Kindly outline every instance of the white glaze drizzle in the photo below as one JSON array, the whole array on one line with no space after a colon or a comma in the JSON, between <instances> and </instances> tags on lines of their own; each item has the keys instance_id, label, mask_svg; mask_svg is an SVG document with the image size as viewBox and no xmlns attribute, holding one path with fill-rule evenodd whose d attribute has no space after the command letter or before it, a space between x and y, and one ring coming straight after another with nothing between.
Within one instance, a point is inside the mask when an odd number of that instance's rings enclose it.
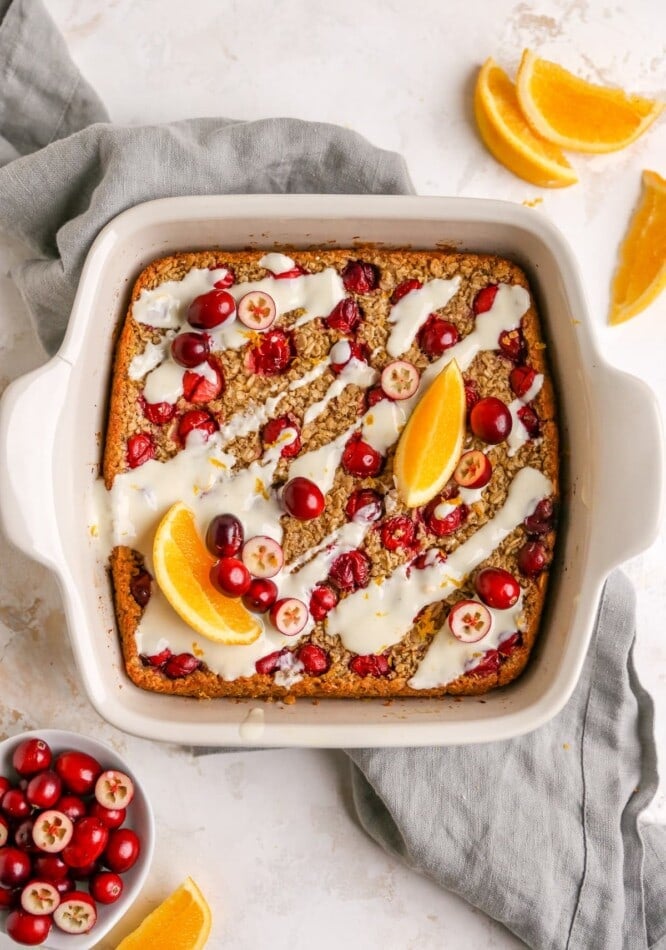
<instances>
[{"instance_id":1,"label":"white glaze drizzle","mask_svg":"<svg viewBox=\"0 0 666 950\"><path fill-rule=\"evenodd\" d=\"M259 261L259 266L263 267L275 274L280 274L294 269L296 265L293 259L279 252L269 252L262 257Z\"/></svg>"},{"instance_id":2,"label":"white glaze drizzle","mask_svg":"<svg viewBox=\"0 0 666 950\"><path fill-rule=\"evenodd\" d=\"M512 458L530 438L529 433L519 417L518 414L519 409L533 400L538 394L543 386L544 378L542 374L537 374L529 390L521 397L515 399L510 403L508 407L512 420L512 427L507 440L508 450L507 455Z\"/></svg>"},{"instance_id":3,"label":"white glaze drizzle","mask_svg":"<svg viewBox=\"0 0 666 950\"><path fill-rule=\"evenodd\" d=\"M393 357L398 357L410 348L419 330L432 312L445 307L458 290L461 282L459 276L449 280L436 278L427 282L420 288L410 292L392 306L388 320L392 327L386 347L388 354Z\"/></svg>"},{"instance_id":4,"label":"white glaze drizzle","mask_svg":"<svg viewBox=\"0 0 666 950\"><path fill-rule=\"evenodd\" d=\"M373 584L348 596L327 616L328 634L339 635L347 648L359 654L378 653L402 639L411 629L415 615L428 604L445 599L461 584L466 576L488 557L512 530L531 514L539 501L551 493L553 485L539 470L528 467L519 471L512 481L505 504L494 516L445 560L421 570L411 569L404 564L380 584Z\"/></svg>"},{"instance_id":5,"label":"white glaze drizzle","mask_svg":"<svg viewBox=\"0 0 666 950\"><path fill-rule=\"evenodd\" d=\"M313 421L324 412L331 400L338 397L348 385L355 385L363 389L367 388L377 381L379 374L365 361L352 357L346 364L331 384L321 400L310 405L304 413L303 422L307 424Z\"/></svg>"},{"instance_id":6,"label":"white glaze drizzle","mask_svg":"<svg viewBox=\"0 0 666 950\"><path fill-rule=\"evenodd\" d=\"M128 370L128 375L131 380L139 380L161 363L165 358L167 354L167 347L172 337L171 332L166 338L157 343L148 342L144 350L132 358Z\"/></svg>"}]
</instances>

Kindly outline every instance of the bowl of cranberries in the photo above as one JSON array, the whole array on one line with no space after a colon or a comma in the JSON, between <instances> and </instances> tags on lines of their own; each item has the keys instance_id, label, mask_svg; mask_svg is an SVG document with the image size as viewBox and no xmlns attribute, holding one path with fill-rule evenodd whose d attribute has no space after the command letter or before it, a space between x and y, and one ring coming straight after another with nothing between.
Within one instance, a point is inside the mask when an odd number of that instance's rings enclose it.
<instances>
[{"instance_id":1,"label":"bowl of cranberries","mask_svg":"<svg viewBox=\"0 0 666 950\"><path fill-rule=\"evenodd\" d=\"M17 735L0 743L0 931L20 945L43 945L60 950L73 946L85 950L99 943L135 900L146 878L154 850L154 819L148 799L136 775L112 749L83 735L58 730L46 729Z\"/></svg>"}]
</instances>

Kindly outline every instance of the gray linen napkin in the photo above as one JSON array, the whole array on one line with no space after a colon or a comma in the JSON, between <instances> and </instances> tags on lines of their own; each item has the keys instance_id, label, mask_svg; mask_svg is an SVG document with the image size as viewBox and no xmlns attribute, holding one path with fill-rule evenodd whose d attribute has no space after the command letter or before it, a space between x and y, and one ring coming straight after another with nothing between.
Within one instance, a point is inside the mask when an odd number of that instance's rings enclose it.
<instances>
[{"instance_id":1,"label":"gray linen napkin","mask_svg":"<svg viewBox=\"0 0 666 950\"><path fill-rule=\"evenodd\" d=\"M381 845L498 920L534 948L581 950L666 950L666 828L638 824L638 815L654 796L657 783L651 701L636 679L631 657L634 634L633 592L619 572L609 580L584 674L571 701L555 720L528 736L494 745L454 748L349 751L354 799L360 823ZM201 119L161 126L131 128L111 126L101 103L70 61L62 40L38 0L0 0L0 229L23 240L35 255L14 274L46 349L53 353L61 341L84 258L97 232L112 216L141 201L166 195L263 192L410 193L413 187L400 156L379 150L354 133L328 125L285 119L245 123L223 119Z\"/></svg>"}]
</instances>

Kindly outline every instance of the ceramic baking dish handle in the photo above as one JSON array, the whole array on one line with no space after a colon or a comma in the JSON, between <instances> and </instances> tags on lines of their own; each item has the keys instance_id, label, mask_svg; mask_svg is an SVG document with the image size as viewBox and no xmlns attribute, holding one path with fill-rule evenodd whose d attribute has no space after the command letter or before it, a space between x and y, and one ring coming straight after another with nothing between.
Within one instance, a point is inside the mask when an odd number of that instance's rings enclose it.
<instances>
[{"instance_id":1,"label":"ceramic baking dish handle","mask_svg":"<svg viewBox=\"0 0 666 950\"><path fill-rule=\"evenodd\" d=\"M64 567L58 531L54 493L54 456L58 425L72 369L71 364L57 355L49 363L11 383L0 401L0 453L4 462L0 467L0 513L4 529L11 542L30 556L57 570Z\"/></svg>"},{"instance_id":2,"label":"ceramic baking dish handle","mask_svg":"<svg viewBox=\"0 0 666 950\"><path fill-rule=\"evenodd\" d=\"M595 508L598 524L596 561L607 571L649 547L658 536L664 489L664 446L662 425L656 398L647 385L635 377L623 372L614 370L606 374L596 393L599 402L595 416L603 428L598 441L600 448L600 467L599 490L586 502Z\"/></svg>"}]
</instances>

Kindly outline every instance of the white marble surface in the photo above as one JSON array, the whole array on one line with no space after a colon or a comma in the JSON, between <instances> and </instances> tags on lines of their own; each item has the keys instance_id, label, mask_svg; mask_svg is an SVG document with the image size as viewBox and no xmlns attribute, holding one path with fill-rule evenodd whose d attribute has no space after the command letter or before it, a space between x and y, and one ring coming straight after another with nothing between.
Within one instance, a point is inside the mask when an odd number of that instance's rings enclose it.
<instances>
[{"instance_id":1,"label":"white marble surface","mask_svg":"<svg viewBox=\"0 0 666 950\"><path fill-rule=\"evenodd\" d=\"M606 358L650 383L666 409L666 295L638 319L612 331L604 325L610 279L618 244L639 191L640 170L650 166L664 173L665 123L627 150L610 156L574 157L581 184L562 191L544 192L519 180L494 163L478 142L471 119L471 94L476 67L491 53L506 68L514 68L526 44L591 78L664 96L663 48L666 8L650 0L521 0L399 3L395 0L309 0L240 2L235 0L45 0L76 60L120 123L154 122L206 114L246 118L285 115L336 122L356 129L377 144L404 153L418 193L544 200L535 214L546 214L567 234L584 271L594 325ZM347 946L375 950L455 950L521 947L520 943L500 926L385 855L358 830L350 814L345 761L340 754L303 751L238 754L195 760L188 752L123 735L100 720L79 688L54 578L0 540L0 737L44 724L98 734L141 767L156 806L159 831L156 860L144 893L114 937L120 937L188 873L194 875L214 906L215 926L210 948L308 948L316 932L318 950ZM639 594L637 662L643 681L656 699L658 746L666 753L666 641L664 637L666 534L663 524L659 543L626 566ZM0 240L0 386L44 361L8 272L26 253L12 242ZM664 784L647 817L666 822Z\"/></svg>"}]
</instances>

